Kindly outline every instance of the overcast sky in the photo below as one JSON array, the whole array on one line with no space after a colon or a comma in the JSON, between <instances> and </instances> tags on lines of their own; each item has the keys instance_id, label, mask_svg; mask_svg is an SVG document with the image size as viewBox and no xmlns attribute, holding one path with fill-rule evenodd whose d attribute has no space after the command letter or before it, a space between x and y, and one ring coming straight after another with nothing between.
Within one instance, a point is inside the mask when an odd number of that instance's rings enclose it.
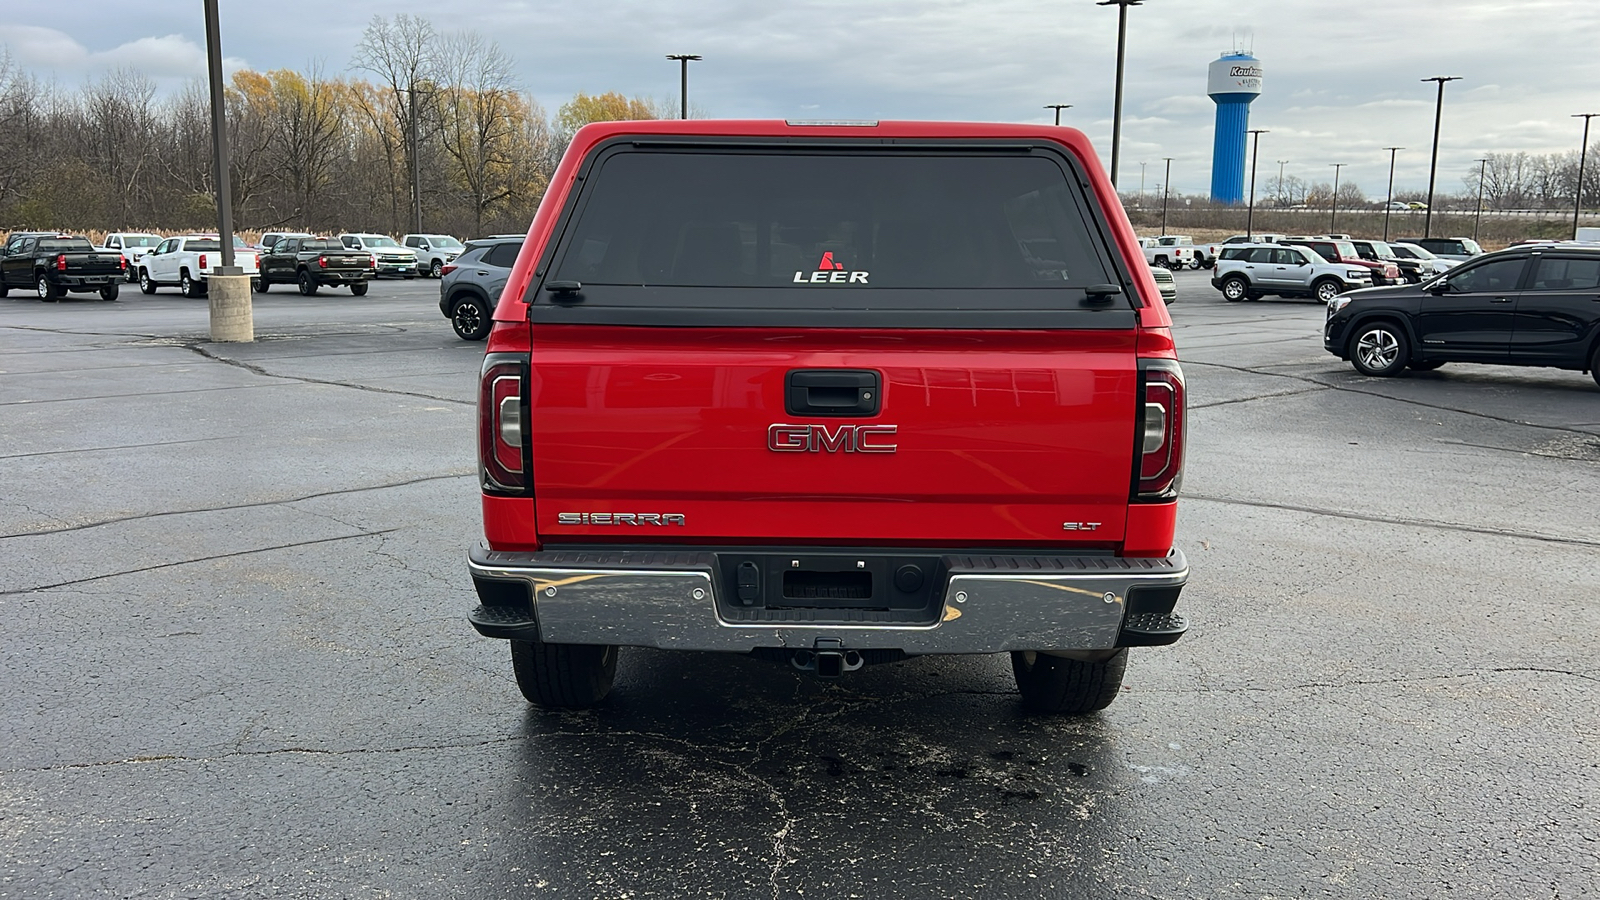
<instances>
[{"instance_id":1,"label":"overcast sky","mask_svg":"<svg viewBox=\"0 0 1600 900\"><path fill-rule=\"evenodd\" d=\"M473 29L497 41L516 59L522 86L551 111L578 90L677 99L678 68L664 54L688 52L706 56L690 70L690 100L716 117L933 119L1049 122L1045 103L1072 103L1062 122L1081 128L1109 159L1117 13L1090 0L867 0L749 0L552 2L548 0L332 2L223 0L221 19L228 68L305 68L315 62L331 75L347 71L352 50L372 16L405 12L428 17L440 30ZM1435 74L1464 76L1447 88L1441 145L1440 188L1457 192L1474 159L1489 151L1545 152L1577 149L1582 125L1571 113L1600 111L1600 0L1392 0L1385 4L1315 0L1150 0L1130 10L1122 187L1137 189L1143 160L1150 191L1161 181L1162 156L1173 156L1173 188L1197 194L1209 191L1214 104L1204 96L1207 64L1237 44L1253 50L1265 69L1264 93L1252 106L1252 127L1262 127L1260 185L1275 177L1282 159L1290 176L1329 181L1332 163L1349 163L1342 176L1380 198L1386 189L1388 146L1400 145L1396 190L1425 188L1436 87L1418 80ZM201 0L143 0L137 4L7 0L0 40L23 69L71 87L120 66L138 68L168 91L205 72Z\"/></svg>"}]
</instances>

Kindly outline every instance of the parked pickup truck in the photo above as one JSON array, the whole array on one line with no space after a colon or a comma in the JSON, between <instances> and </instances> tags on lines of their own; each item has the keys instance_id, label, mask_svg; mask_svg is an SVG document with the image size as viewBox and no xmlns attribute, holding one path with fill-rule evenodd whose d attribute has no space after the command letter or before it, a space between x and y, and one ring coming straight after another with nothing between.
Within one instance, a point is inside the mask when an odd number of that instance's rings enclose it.
<instances>
[{"instance_id":1,"label":"parked pickup truck","mask_svg":"<svg viewBox=\"0 0 1600 900\"><path fill-rule=\"evenodd\" d=\"M213 235L187 235L168 238L138 259L138 281L143 294L154 294L160 286L177 285L183 297L197 297L205 294L207 280L214 269L222 265L220 237ZM253 276L257 275L257 253L240 239L235 238L234 263L244 275Z\"/></svg>"},{"instance_id":2,"label":"parked pickup truck","mask_svg":"<svg viewBox=\"0 0 1600 900\"><path fill-rule=\"evenodd\" d=\"M321 286L348 286L354 296L365 296L373 269L373 261L370 253L347 250L340 241L313 237L291 237L278 240L270 252L260 258L259 273L252 281L254 292L267 293L272 284L295 284L303 296L313 296Z\"/></svg>"},{"instance_id":3,"label":"parked pickup truck","mask_svg":"<svg viewBox=\"0 0 1600 900\"><path fill-rule=\"evenodd\" d=\"M0 297L6 296L11 289L32 290L43 301L57 300L71 292L98 292L103 299L114 300L119 296L119 282L123 281L125 261L117 252L96 249L86 237L49 233L18 233L10 236L0 252Z\"/></svg>"},{"instance_id":4,"label":"parked pickup truck","mask_svg":"<svg viewBox=\"0 0 1600 900\"><path fill-rule=\"evenodd\" d=\"M1150 265L1162 266L1172 270L1178 270L1190 265L1195 257L1193 247L1161 243L1158 238L1141 238L1140 242L1146 262Z\"/></svg>"},{"instance_id":5,"label":"parked pickup truck","mask_svg":"<svg viewBox=\"0 0 1600 900\"><path fill-rule=\"evenodd\" d=\"M100 246L104 249L118 252L127 263L126 268L127 279L131 282L137 280L135 261L148 250L157 246L162 239L159 235L134 232L109 233Z\"/></svg>"},{"instance_id":6,"label":"parked pickup truck","mask_svg":"<svg viewBox=\"0 0 1600 900\"><path fill-rule=\"evenodd\" d=\"M510 640L513 673L525 698L544 707L590 707L608 694L622 646L748 654L826 678L915 655L1009 653L1023 702L1036 710L1086 714L1116 699L1130 647L1173 643L1187 628L1174 609L1189 569L1172 542L1186 439L1185 388L1165 310L1138 243L1087 137L1066 128L992 124L686 121L596 123L579 130L556 171L495 309L480 381L478 437L485 542L468 553L479 605L468 618L481 634Z\"/></svg>"},{"instance_id":7,"label":"parked pickup truck","mask_svg":"<svg viewBox=\"0 0 1600 900\"><path fill-rule=\"evenodd\" d=\"M1215 245L1196 245L1190 236L1184 235L1162 235L1155 238L1158 245L1164 247L1179 247L1191 250L1191 258L1187 264L1193 269L1210 268L1215 265L1216 259L1220 252Z\"/></svg>"}]
</instances>

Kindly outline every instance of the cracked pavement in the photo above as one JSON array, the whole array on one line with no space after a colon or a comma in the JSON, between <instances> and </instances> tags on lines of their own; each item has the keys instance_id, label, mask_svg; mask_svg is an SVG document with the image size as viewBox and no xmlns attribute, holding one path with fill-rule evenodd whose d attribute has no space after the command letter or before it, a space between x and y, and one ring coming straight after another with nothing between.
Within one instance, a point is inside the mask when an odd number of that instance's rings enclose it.
<instances>
[{"instance_id":1,"label":"cracked pavement","mask_svg":"<svg viewBox=\"0 0 1600 900\"><path fill-rule=\"evenodd\" d=\"M1464 365L1393 380L1365 379L1320 348L1321 307L1294 301L1224 304L1201 273L1179 273L1175 328L1190 385L1192 438L1178 538L1195 572L1181 602L1193 628L1175 647L1134 650L1123 695L1104 714L1076 720L1023 713L1004 657L930 658L866 669L829 685L747 658L624 650L612 701L594 712L542 713L519 699L504 643L477 638L463 618L475 601L462 557L479 533L471 406L482 347L458 341L438 314L433 282L380 282L366 298L257 296L255 345L207 344L204 302L126 292L119 303L0 301L0 897L1011 897L1594 897L1600 851L1600 652L1589 636L1600 629L1600 391L1581 373Z\"/></svg>"}]
</instances>

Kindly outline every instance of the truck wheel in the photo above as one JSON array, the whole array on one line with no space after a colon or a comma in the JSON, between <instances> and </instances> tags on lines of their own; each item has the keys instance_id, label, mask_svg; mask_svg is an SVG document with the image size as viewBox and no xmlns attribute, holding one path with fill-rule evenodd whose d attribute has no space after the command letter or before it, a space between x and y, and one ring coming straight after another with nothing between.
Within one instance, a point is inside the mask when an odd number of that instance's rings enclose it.
<instances>
[{"instance_id":1,"label":"truck wheel","mask_svg":"<svg viewBox=\"0 0 1600 900\"><path fill-rule=\"evenodd\" d=\"M1198 256L1196 256L1191 262L1189 267L1194 270L1199 270L1206 267L1203 259Z\"/></svg>"},{"instance_id":2,"label":"truck wheel","mask_svg":"<svg viewBox=\"0 0 1600 900\"><path fill-rule=\"evenodd\" d=\"M1025 706L1036 711L1052 713L1084 714L1104 709L1112 703L1120 690L1126 666L1127 650L1122 648L1109 658L1095 663L1047 655L1030 651L1013 651L1011 655L1015 678Z\"/></svg>"},{"instance_id":3,"label":"truck wheel","mask_svg":"<svg viewBox=\"0 0 1600 900\"><path fill-rule=\"evenodd\" d=\"M147 295L152 295L156 293L158 285L151 279L147 270L141 268L138 276L140 288L143 293Z\"/></svg>"},{"instance_id":4,"label":"truck wheel","mask_svg":"<svg viewBox=\"0 0 1600 900\"><path fill-rule=\"evenodd\" d=\"M256 293L267 293L270 288L270 283L258 276L251 279L251 284L252 290Z\"/></svg>"},{"instance_id":5,"label":"truck wheel","mask_svg":"<svg viewBox=\"0 0 1600 900\"><path fill-rule=\"evenodd\" d=\"M428 274L430 278L438 279L442 277L442 261L438 259L434 259L429 268Z\"/></svg>"},{"instance_id":6,"label":"truck wheel","mask_svg":"<svg viewBox=\"0 0 1600 900\"><path fill-rule=\"evenodd\" d=\"M1386 377L1398 374L1406 367L1409 356L1407 338L1399 326L1389 322L1378 322L1359 328L1351 344L1350 360L1357 371L1368 376Z\"/></svg>"},{"instance_id":7,"label":"truck wheel","mask_svg":"<svg viewBox=\"0 0 1600 900\"><path fill-rule=\"evenodd\" d=\"M474 341L483 340L492 328L492 318L485 312L482 302L473 296L468 296L455 303L452 307L451 323L458 336L465 340Z\"/></svg>"},{"instance_id":8,"label":"truck wheel","mask_svg":"<svg viewBox=\"0 0 1600 900\"><path fill-rule=\"evenodd\" d=\"M136 284L138 281L137 268L130 266L126 271L126 279L129 284Z\"/></svg>"},{"instance_id":9,"label":"truck wheel","mask_svg":"<svg viewBox=\"0 0 1600 900\"><path fill-rule=\"evenodd\" d=\"M609 645L554 644L540 641L511 640L511 651L514 673L519 688L526 700L541 707L579 709L595 706L607 696L613 684L618 654L617 647Z\"/></svg>"},{"instance_id":10,"label":"truck wheel","mask_svg":"<svg viewBox=\"0 0 1600 900\"><path fill-rule=\"evenodd\" d=\"M37 296L42 301L48 302L58 300L65 292L58 289L53 285L51 285L45 276L42 274L38 276L36 286Z\"/></svg>"},{"instance_id":11,"label":"truck wheel","mask_svg":"<svg viewBox=\"0 0 1600 900\"><path fill-rule=\"evenodd\" d=\"M300 293L304 296L312 296L316 294L319 286L306 270L300 270L298 277L298 288Z\"/></svg>"},{"instance_id":12,"label":"truck wheel","mask_svg":"<svg viewBox=\"0 0 1600 900\"><path fill-rule=\"evenodd\" d=\"M181 274L180 281L180 295L187 298L195 298L200 296L203 290L199 282L192 279L186 270Z\"/></svg>"},{"instance_id":13,"label":"truck wheel","mask_svg":"<svg viewBox=\"0 0 1600 900\"><path fill-rule=\"evenodd\" d=\"M351 294L358 297L367 295L369 285L365 283L355 283L350 285Z\"/></svg>"},{"instance_id":14,"label":"truck wheel","mask_svg":"<svg viewBox=\"0 0 1600 900\"><path fill-rule=\"evenodd\" d=\"M1170 268L1168 257L1163 254L1157 256L1154 260L1154 265Z\"/></svg>"},{"instance_id":15,"label":"truck wheel","mask_svg":"<svg viewBox=\"0 0 1600 900\"><path fill-rule=\"evenodd\" d=\"M1331 304L1339 295L1342 291L1342 286L1336 280L1329 278L1317 282L1314 286L1315 298L1324 305Z\"/></svg>"},{"instance_id":16,"label":"truck wheel","mask_svg":"<svg viewBox=\"0 0 1600 900\"><path fill-rule=\"evenodd\" d=\"M118 284L112 283L101 288L99 294L103 300L114 301L118 299L120 289Z\"/></svg>"},{"instance_id":17,"label":"truck wheel","mask_svg":"<svg viewBox=\"0 0 1600 900\"><path fill-rule=\"evenodd\" d=\"M1600 346L1597 346L1594 354L1590 361L1590 374L1599 386L1600 384ZM0 287L0 291L5 290ZM4 296L1 292L0 296Z\"/></svg>"},{"instance_id":18,"label":"truck wheel","mask_svg":"<svg viewBox=\"0 0 1600 900\"><path fill-rule=\"evenodd\" d=\"M1243 277L1231 276L1224 280L1220 287L1221 292L1225 300L1229 302L1237 302L1246 298L1249 293L1248 283Z\"/></svg>"},{"instance_id":19,"label":"truck wheel","mask_svg":"<svg viewBox=\"0 0 1600 900\"><path fill-rule=\"evenodd\" d=\"M3 281L0 281L0 298L4 298L8 296L9 291L9 287L4 284Z\"/></svg>"}]
</instances>

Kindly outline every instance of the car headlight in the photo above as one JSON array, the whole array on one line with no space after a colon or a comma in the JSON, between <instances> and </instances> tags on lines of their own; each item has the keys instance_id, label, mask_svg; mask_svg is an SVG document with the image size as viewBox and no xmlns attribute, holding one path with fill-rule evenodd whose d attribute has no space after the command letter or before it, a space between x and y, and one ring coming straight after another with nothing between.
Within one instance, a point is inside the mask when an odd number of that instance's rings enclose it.
<instances>
[{"instance_id":1,"label":"car headlight","mask_svg":"<svg viewBox=\"0 0 1600 900\"><path fill-rule=\"evenodd\" d=\"M1347 270L1346 275L1348 278L1357 280L1370 277L1369 272L1365 269L1357 269L1353 270Z\"/></svg>"},{"instance_id":2,"label":"car headlight","mask_svg":"<svg viewBox=\"0 0 1600 900\"><path fill-rule=\"evenodd\" d=\"M1330 317L1337 313L1350 303L1352 298L1344 295L1340 295L1335 297L1327 306L1328 316Z\"/></svg>"}]
</instances>

